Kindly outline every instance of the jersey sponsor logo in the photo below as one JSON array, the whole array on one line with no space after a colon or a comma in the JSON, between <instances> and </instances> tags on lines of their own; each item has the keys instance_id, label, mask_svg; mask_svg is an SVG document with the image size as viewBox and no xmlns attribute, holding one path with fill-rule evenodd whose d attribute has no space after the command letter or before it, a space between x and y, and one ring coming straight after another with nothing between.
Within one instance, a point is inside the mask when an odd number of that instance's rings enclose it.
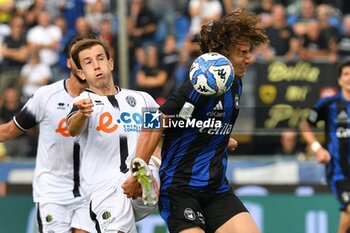
<instances>
[{"instance_id":1,"label":"jersey sponsor logo","mask_svg":"<svg viewBox=\"0 0 350 233\"><path fill-rule=\"evenodd\" d=\"M71 136L68 131L67 128L66 122L66 118L64 118L60 120L56 129L55 128L55 132L56 132L60 134L65 137L69 137Z\"/></svg>"},{"instance_id":2,"label":"jersey sponsor logo","mask_svg":"<svg viewBox=\"0 0 350 233\"><path fill-rule=\"evenodd\" d=\"M337 138L349 138L350 136L350 130L349 128L339 127L338 126L336 133Z\"/></svg>"},{"instance_id":3,"label":"jersey sponsor logo","mask_svg":"<svg viewBox=\"0 0 350 233\"><path fill-rule=\"evenodd\" d=\"M99 120L99 124L96 128L97 131L102 131L106 133L111 133L117 130L118 129L118 125L117 124L113 124L113 119L112 115L108 112L105 112L101 114Z\"/></svg>"},{"instance_id":4,"label":"jersey sponsor logo","mask_svg":"<svg viewBox=\"0 0 350 233\"><path fill-rule=\"evenodd\" d=\"M136 112L134 113L122 112L120 114L120 118L116 120L113 120L113 116L109 112L105 112L100 115L99 121L99 125L96 128L97 131L102 131L106 133L112 133L116 131L119 127L121 125L122 125L125 132L140 132L141 130L141 126L143 122L143 119L141 114Z\"/></svg>"},{"instance_id":5,"label":"jersey sponsor logo","mask_svg":"<svg viewBox=\"0 0 350 233\"><path fill-rule=\"evenodd\" d=\"M199 129L199 132L204 133L206 133L212 135L226 135L231 134L232 128L233 130L233 125L231 124L226 123L223 125L221 125L217 127L203 127Z\"/></svg>"}]
</instances>

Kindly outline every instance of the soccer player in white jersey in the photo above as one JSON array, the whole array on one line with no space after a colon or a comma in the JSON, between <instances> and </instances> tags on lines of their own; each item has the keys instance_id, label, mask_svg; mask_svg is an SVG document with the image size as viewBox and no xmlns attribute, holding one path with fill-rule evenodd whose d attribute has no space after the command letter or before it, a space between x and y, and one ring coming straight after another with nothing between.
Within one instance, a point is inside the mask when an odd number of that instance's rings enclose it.
<instances>
[{"instance_id":1,"label":"soccer player in white jersey","mask_svg":"<svg viewBox=\"0 0 350 233\"><path fill-rule=\"evenodd\" d=\"M80 161L79 146L67 131L66 124L66 117L69 106L74 97L78 96L85 88L87 84L76 76L76 68L71 59L67 58L67 65L71 70L69 79L56 82L50 85L41 87L28 101L20 112L9 122L0 126L0 141L8 140L18 136L34 126L39 125L39 139L36 158L35 171L33 182L33 198L37 208L37 223L40 232L52 232L77 233L96 232L95 227L89 216L89 204L80 189L79 166ZM72 40L69 51L82 38L78 37Z\"/></svg>"},{"instance_id":2,"label":"soccer player in white jersey","mask_svg":"<svg viewBox=\"0 0 350 233\"><path fill-rule=\"evenodd\" d=\"M115 233L120 232L136 232L135 222L153 212L156 208L156 201L149 206L144 205L141 198L133 200L124 195L121 185L130 173L129 163L134 155L139 134L140 134L143 120L142 114L145 109L156 109L158 106L154 99L147 93L120 88L114 85L112 74L113 68L113 61L110 57L108 48L102 39L84 39L76 44L72 52L72 57L78 69L78 76L89 83L89 88L74 100L73 108L67 117L67 126L71 135L76 135L82 150L83 157L81 165L81 187L90 199L90 212L99 232ZM145 192L148 188L156 192L157 188L154 180L156 176L157 169L152 170L147 167L144 171L146 175L142 177L148 179L143 186Z\"/></svg>"}]
</instances>

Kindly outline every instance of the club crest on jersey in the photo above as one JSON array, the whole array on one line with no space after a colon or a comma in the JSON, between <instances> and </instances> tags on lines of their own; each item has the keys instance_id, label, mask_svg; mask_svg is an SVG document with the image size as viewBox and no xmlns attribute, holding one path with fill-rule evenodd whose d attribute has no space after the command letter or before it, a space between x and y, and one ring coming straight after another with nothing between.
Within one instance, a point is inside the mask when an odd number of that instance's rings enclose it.
<instances>
[{"instance_id":1,"label":"club crest on jersey","mask_svg":"<svg viewBox=\"0 0 350 233\"><path fill-rule=\"evenodd\" d=\"M128 96L126 97L126 101L131 107L135 107L136 105L136 99L132 96Z\"/></svg>"},{"instance_id":2,"label":"club crest on jersey","mask_svg":"<svg viewBox=\"0 0 350 233\"><path fill-rule=\"evenodd\" d=\"M186 208L184 211L184 217L189 220L192 221L196 219L196 216L194 211L190 208Z\"/></svg>"},{"instance_id":3,"label":"club crest on jersey","mask_svg":"<svg viewBox=\"0 0 350 233\"><path fill-rule=\"evenodd\" d=\"M239 98L238 94L236 94L234 100L234 105L237 110L239 107Z\"/></svg>"}]
</instances>

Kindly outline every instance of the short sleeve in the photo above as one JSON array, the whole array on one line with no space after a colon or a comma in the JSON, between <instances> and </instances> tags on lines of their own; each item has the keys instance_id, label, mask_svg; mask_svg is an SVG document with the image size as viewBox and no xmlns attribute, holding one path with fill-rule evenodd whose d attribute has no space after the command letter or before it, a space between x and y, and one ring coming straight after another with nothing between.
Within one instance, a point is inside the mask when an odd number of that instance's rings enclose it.
<instances>
[{"instance_id":1,"label":"short sleeve","mask_svg":"<svg viewBox=\"0 0 350 233\"><path fill-rule=\"evenodd\" d=\"M39 88L35 93L26 103L20 112L13 119L15 123L21 130L26 131L33 127L44 118L45 114L45 110L47 102L47 97L45 94L45 88Z\"/></svg>"}]
</instances>

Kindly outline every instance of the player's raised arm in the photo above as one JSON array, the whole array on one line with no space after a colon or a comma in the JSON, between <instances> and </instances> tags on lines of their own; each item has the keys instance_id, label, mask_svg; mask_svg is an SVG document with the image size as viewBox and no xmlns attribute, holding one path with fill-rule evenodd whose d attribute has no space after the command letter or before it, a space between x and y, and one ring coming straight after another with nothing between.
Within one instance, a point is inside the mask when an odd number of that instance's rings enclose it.
<instances>
[{"instance_id":1,"label":"player's raised arm","mask_svg":"<svg viewBox=\"0 0 350 233\"><path fill-rule=\"evenodd\" d=\"M148 164L151 157L156 149L159 142L161 138L163 131L162 124L160 129L151 129L153 130L147 129L143 129L138 140L137 147L135 155L135 158L140 158L146 162ZM161 114L160 117L161 122L163 122L163 119L167 117L163 114Z\"/></svg>"},{"instance_id":2,"label":"player's raised arm","mask_svg":"<svg viewBox=\"0 0 350 233\"><path fill-rule=\"evenodd\" d=\"M16 124L15 124L13 120L10 121L6 123L0 125L0 142L1 142L15 138L23 133L23 131L18 128Z\"/></svg>"},{"instance_id":3,"label":"player's raised arm","mask_svg":"<svg viewBox=\"0 0 350 233\"><path fill-rule=\"evenodd\" d=\"M77 135L85 129L87 122L88 118L89 118L91 113L93 110L93 104L90 98L85 98L87 99L81 99L75 102L74 102L72 110L70 112L67 117L67 128L70 134L70 135L75 136Z\"/></svg>"},{"instance_id":4,"label":"player's raised arm","mask_svg":"<svg viewBox=\"0 0 350 233\"><path fill-rule=\"evenodd\" d=\"M162 123L160 129L143 129L139 137L136 149L135 157L133 159L130 166L133 170L133 162L136 158L144 161L148 164L152 155L154 155L159 149L157 151L157 147L161 138L163 132ZM141 195L140 188L140 184L135 177L131 174L126 180L121 187L124 189L124 193L130 198L136 198ZM160 118L160 123L167 117L161 113Z\"/></svg>"}]
</instances>

